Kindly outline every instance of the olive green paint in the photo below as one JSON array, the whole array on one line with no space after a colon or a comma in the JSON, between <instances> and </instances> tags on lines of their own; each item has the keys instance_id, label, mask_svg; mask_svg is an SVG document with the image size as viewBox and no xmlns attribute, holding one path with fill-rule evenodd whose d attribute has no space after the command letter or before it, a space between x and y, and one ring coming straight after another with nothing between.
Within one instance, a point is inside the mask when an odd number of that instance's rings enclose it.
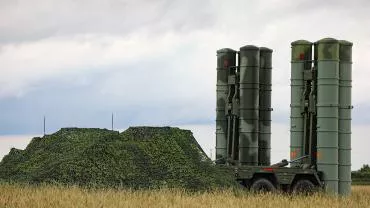
<instances>
[{"instance_id":1,"label":"olive green paint","mask_svg":"<svg viewBox=\"0 0 370 208\"><path fill-rule=\"evenodd\" d=\"M340 58L339 67L339 133L338 144L339 150L338 154L339 160L338 174L339 182L339 191L338 189L340 195L349 195L351 192L351 113L352 105L351 101L352 81L352 43L347 41L340 41L339 54L339 60Z\"/></svg>"},{"instance_id":2,"label":"olive green paint","mask_svg":"<svg viewBox=\"0 0 370 208\"><path fill-rule=\"evenodd\" d=\"M272 74L272 50L268 48L262 47L260 49L260 57L259 80L260 93L259 96L259 121L258 150L258 165L270 165L271 157L271 114L272 108L271 108Z\"/></svg>"},{"instance_id":3,"label":"olive green paint","mask_svg":"<svg viewBox=\"0 0 370 208\"><path fill-rule=\"evenodd\" d=\"M303 156L303 146L304 124L304 118L302 114L302 104L304 85L304 70L308 70L311 69L311 65L310 65L312 57L312 43L308 41L304 40L299 40L291 43L291 49L292 53L291 60L291 103L290 107L291 111L290 120L290 159L293 160L299 157ZM302 161L298 161L291 164L292 168L300 165Z\"/></svg>"},{"instance_id":4,"label":"olive green paint","mask_svg":"<svg viewBox=\"0 0 370 208\"><path fill-rule=\"evenodd\" d=\"M228 48L224 48L217 51L217 71L216 100L216 159L226 158L227 154L227 140L226 136L227 130L227 119L225 115L225 106L228 94L228 71L230 66L236 66L236 54L237 52L233 50Z\"/></svg>"},{"instance_id":5,"label":"olive green paint","mask_svg":"<svg viewBox=\"0 0 370 208\"><path fill-rule=\"evenodd\" d=\"M317 42L318 48L318 60L317 64L318 68L317 85L317 158L317 170L323 172L323 179L325 183L325 188L328 193L338 194L338 116L339 94L339 41L331 38L325 38Z\"/></svg>"},{"instance_id":6,"label":"olive green paint","mask_svg":"<svg viewBox=\"0 0 370 208\"><path fill-rule=\"evenodd\" d=\"M239 110L240 114L239 127L239 165L258 165L258 138L259 102L259 80L260 58L260 51L258 47L250 45L246 45L248 46L241 47L239 52L240 70L239 90L240 94L240 106Z\"/></svg>"}]
</instances>

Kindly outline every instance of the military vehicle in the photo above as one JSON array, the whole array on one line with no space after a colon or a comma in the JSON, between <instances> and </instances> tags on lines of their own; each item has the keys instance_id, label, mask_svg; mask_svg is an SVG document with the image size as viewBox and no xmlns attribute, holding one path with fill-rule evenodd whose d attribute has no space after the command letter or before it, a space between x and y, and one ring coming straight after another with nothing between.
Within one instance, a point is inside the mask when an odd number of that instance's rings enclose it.
<instances>
[{"instance_id":1,"label":"military vehicle","mask_svg":"<svg viewBox=\"0 0 370 208\"><path fill-rule=\"evenodd\" d=\"M242 47L237 51L227 48L217 50L216 152L216 163L228 168L233 168L236 180L249 189L256 191L269 191L280 190L290 192L308 192L318 189L322 189L329 193L344 195L349 195L351 186L351 103L352 43L344 40L340 41L332 38L324 38L314 43L304 40L293 41L291 45L291 70L290 161L283 160L279 163L270 165L271 135L272 49L250 45Z\"/></svg>"}]
</instances>

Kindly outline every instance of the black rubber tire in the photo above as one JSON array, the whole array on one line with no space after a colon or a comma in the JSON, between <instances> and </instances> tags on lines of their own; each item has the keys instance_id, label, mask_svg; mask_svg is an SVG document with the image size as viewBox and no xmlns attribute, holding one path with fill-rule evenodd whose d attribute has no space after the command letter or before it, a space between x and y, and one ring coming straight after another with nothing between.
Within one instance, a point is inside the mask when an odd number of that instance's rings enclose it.
<instances>
[{"instance_id":1,"label":"black rubber tire","mask_svg":"<svg viewBox=\"0 0 370 208\"><path fill-rule=\"evenodd\" d=\"M275 192L276 190L276 188L270 180L264 178L260 178L256 180L252 183L252 184L250 188L251 191L256 192L264 192L262 193L269 192Z\"/></svg>"},{"instance_id":2,"label":"black rubber tire","mask_svg":"<svg viewBox=\"0 0 370 208\"><path fill-rule=\"evenodd\" d=\"M317 188L310 180L306 179L303 179L299 180L294 184L292 188L292 192L295 194L310 194L314 193L317 189Z\"/></svg>"},{"instance_id":3,"label":"black rubber tire","mask_svg":"<svg viewBox=\"0 0 370 208\"><path fill-rule=\"evenodd\" d=\"M238 183L240 187L246 189L244 188L248 188L248 187L245 181L238 181Z\"/></svg>"}]
</instances>

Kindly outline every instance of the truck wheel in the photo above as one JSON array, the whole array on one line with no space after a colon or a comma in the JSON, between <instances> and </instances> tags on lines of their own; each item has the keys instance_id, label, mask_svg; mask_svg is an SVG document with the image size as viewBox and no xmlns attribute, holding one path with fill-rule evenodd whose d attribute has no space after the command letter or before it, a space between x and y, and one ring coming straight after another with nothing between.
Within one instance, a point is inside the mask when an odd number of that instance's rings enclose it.
<instances>
[{"instance_id":1,"label":"truck wheel","mask_svg":"<svg viewBox=\"0 0 370 208\"><path fill-rule=\"evenodd\" d=\"M314 192L315 192L316 188L314 184L309 180L305 179L301 180L299 180L293 185L292 190L293 193L304 194L310 194Z\"/></svg>"},{"instance_id":2,"label":"truck wheel","mask_svg":"<svg viewBox=\"0 0 370 208\"><path fill-rule=\"evenodd\" d=\"M262 178L258 178L260 179L255 180L252 184L250 188L251 191L258 192L272 192L276 191L276 189L274 185L268 179Z\"/></svg>"},{"instance_id":3,"label":"truck wheel","mask_svg":"<svg viewBox=\"0 0 370 208\"><path fill-rule=\"evenodd\" d=\"M238 181L238 182L240 186L240 187L245 188L249 187L248 186L246 182L242 180L243 181Z\"/></svg>"}]
</instances>

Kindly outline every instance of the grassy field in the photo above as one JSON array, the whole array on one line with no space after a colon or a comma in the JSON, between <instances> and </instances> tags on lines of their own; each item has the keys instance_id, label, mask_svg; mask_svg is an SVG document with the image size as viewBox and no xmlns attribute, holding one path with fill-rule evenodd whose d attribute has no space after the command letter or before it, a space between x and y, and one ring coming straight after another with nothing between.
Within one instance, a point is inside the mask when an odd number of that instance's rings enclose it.
<instances>
[{"instance_id":1,"label":"grassy field","mask_svg":"<svg viewBox=\"0 0 370 208\"><path fill-rule=\"evenodd\" d=\"M352 196L343 198L319 194L311 196L294 196L274 194L252 194L245 192L221 191L197 193L189 193L179 190L141 191L119 190L90 190L73 187L68 188L64 187L48 186L37 187L2 184L0 187L0 207L231 207L296 207L343 207L347 208L352 207L370 207L370 186L354 186Z\"/></svg>"}]
</instances>

